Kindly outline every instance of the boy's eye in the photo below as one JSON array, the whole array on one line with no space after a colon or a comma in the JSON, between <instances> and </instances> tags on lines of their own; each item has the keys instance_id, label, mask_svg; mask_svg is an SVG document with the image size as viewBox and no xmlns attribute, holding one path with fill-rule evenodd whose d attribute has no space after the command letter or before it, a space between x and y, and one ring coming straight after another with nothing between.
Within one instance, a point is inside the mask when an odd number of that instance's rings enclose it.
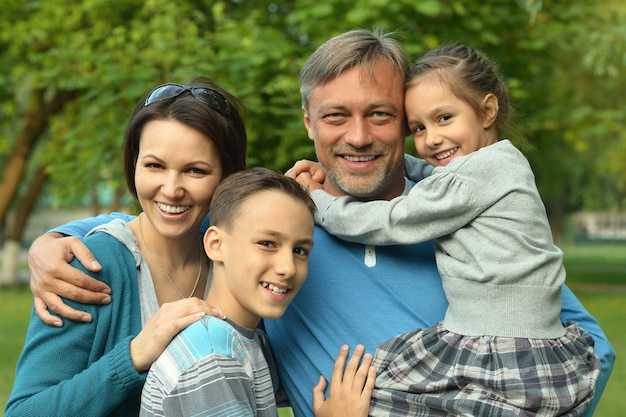
<instances>
[{"instance_id":1,"label":"boy's eye","mask_svg":"<svg viewBox=\"0 0 626 417\"><path fill-rule=\"evenodd\" d=\"M308 256L309 252L310 251L304 248L295 248L294 250L294 254L295 253L302 256Z\"/></svg>"},{"instance_id":2,"label":"boy's eye","mask_svg":"<svg viewBox=\"0 0 626 417\"><path fill-rule=\"evenodd\" d=\"M423 132L421 131L425 130L425 126L423 125L418 125L413 128L413 132L418 133Z\"/></svg>"}]
</instances>

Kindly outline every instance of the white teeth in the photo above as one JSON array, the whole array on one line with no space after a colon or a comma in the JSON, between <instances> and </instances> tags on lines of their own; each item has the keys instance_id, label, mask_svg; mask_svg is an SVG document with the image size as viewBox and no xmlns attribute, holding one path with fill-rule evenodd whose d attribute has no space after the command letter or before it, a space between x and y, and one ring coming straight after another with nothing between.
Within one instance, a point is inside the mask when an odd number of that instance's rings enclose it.
<instances>
[{"instance_id":1,"label":"white teeth","mask_svg":"<svg viewBox=\"0 0 626 417\"><path fill-rule=\"evenodd\" d=\"M453 149L440 154L435 155L435 157L437 160L441 160L449 157L457 152L458 148L455 148Z\"/></svg>"},{"instance_id":2,"label":"white teeth","mask_svg":"<svg viewBox=\"0 0 626 417\"><path fill-rule=\"evenodd\" d=\"M262 284L263 287L268 289L274 293L278 295L280 295L285 293L289 290L286 288L279 288L271 284L264 282Z\"/></svg>"},{"instance_id":3,"label":"white teeth","mask_svg":"<svg viewBox=\"0 0 626 417\"><path fill-rule=\"evenodd\" d=\"M375 156L357 156L347 155L343 155L344 159L345 159L351 162L366 162L375 159Z\"/></svg>"},{"instance_id":4,"label":"white teeth","mask_svg":"<svg viewBox=\"0 0 626 417\"><path fill-rule=\"evenodd\" d=\"M177 206L165 205L167 204L157 202L156 204L159 208L161 210L167 213L174 214L178 214L186 211L190 209L191 206L188 205L184 206Z\"/></svg>"}]
</instances>

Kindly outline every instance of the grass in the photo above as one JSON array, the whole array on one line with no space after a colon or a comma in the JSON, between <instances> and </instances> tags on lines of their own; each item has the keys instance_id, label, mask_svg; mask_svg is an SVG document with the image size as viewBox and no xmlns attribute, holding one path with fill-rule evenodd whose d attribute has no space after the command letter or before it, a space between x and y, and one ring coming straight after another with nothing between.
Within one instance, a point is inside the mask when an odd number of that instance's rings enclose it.
<instances>
[{"instance_id":1,"label":"grass","mask_svg":"<svg viewBox=\"0 0 626 417\"><path fill-rule=\"evenodd\" d=\"M623 384L626 379L626 366L623 361L626 356L626 335L624 331L624 323L626 319L626 311L623 307L626 302L626 294L625 290L615 291L610 290L594 292L578 291L574 286L574 291L580 300L591 314L600 322L605 333L616 351L617 358L613 372L596 411L593 417L610 417L623 415L626 408L626 399L624 395Z\"/></svg>"},{"instance_id":2,"label":"grass","mask_svg":"<svg viewBox=\"0 0 626 417\"><path fill-rule=\"evenodd\" d=\"M626 365L622 364L622 358L626 357L626 334L623 329L626 318L626 278L626 244L617 245L605 244L600 245L586 244L584 245L567 245L562 247L565 254L565 263L568 274L568 284L591 314L598 320L617 353L617 359L611 378L593 417L611 417L623 414L626 409L626 397L621 386L626 379ZM0 365L0 403L3 409L12 388L16 362L22 348L29 317L32 298L27 285L12 287L0 288ZM281 409L278 417L288 417L292 414L289 409Z\"/></svg>"},{"instance_id":3,"label":"grass","mask_svg":"<svg viewBox=\"0 0 626 417\"><path fill-rule=\"evenodd\" d=\"M1 406L0 415L4 414L4 407L7 401L12 388L14 377L16 363L23 346L30 315L30 309L32 301L32 297L29 289L27 285L9 287L0 289L0 335L3 335L0 339L0 402Z\"/></svg>"}]
</instances>

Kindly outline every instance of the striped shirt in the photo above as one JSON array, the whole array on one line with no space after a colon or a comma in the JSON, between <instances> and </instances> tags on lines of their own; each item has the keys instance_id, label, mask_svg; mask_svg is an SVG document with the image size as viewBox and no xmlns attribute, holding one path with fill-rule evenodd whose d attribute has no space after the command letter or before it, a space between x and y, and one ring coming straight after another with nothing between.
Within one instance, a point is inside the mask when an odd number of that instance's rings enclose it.
<instances>
[{"instance_id":1,"label":"striped shirt","mask_svg":"<svg viewBox=\"0 0 626 417\"><path fill-rule=\"evenodd\" d=\"M143 389L140 416L144 417L151 416L277 416L277 411L271 374L264 354L265 336L263 331L234 327L228 322L212 317L206 317L191 325L176 336L150 369Z\"/></svg>"}]
</instances>

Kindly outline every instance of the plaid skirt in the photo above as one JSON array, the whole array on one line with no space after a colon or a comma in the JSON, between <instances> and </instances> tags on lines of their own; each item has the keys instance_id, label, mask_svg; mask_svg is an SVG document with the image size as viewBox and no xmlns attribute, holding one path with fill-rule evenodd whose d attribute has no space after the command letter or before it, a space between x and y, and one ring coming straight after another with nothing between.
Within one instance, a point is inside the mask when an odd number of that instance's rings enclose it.
<instances>
[{"instance_id":1,"label":"plaid skirt","mask_svg":"<svg viewBox=\"0 0 626 417\"><path fill-rule=\"evenodd\" d=\"M377 368L376 386L371 401L370 416L515 416L582 416L593 396L595 384L600 371L600 359L594 354L592 337L573 323L566 323L566 334L558 339L532 339L486 336L464 336L448 331L440 323L429 328L411 331L398 336L381 345L376 351L373 365Z\"/></svg>"}]
</instances>

